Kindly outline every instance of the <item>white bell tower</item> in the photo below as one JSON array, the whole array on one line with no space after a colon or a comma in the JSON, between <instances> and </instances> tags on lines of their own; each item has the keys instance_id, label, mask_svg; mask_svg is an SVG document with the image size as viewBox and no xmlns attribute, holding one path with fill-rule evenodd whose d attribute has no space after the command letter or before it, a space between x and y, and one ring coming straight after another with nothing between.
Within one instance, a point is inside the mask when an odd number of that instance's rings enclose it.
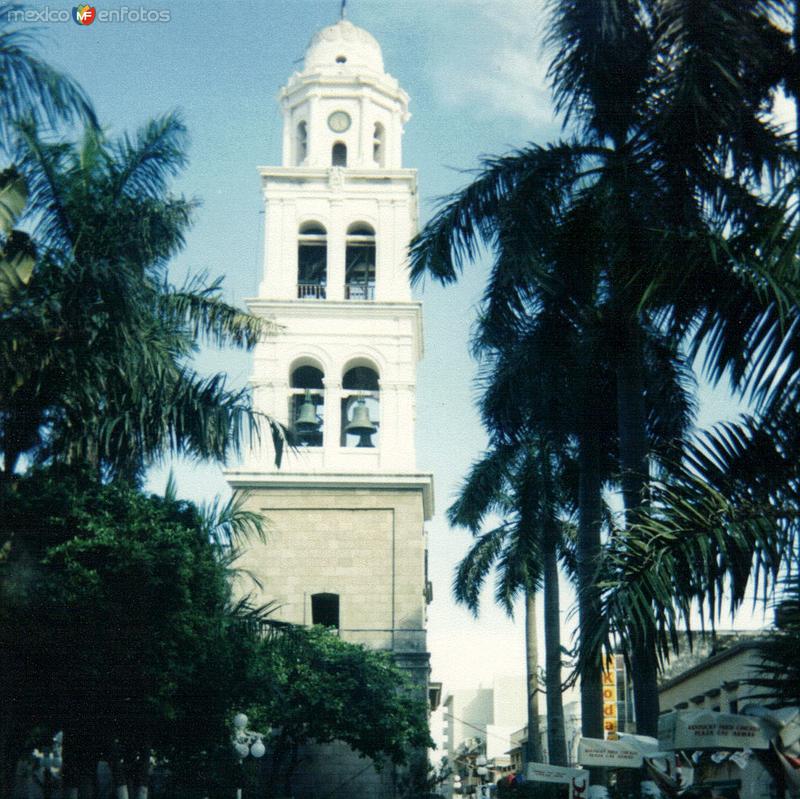
<instances>
[{"instance_id":1,"label":"white bell tower","mask_svg":"<svg viewBox=\"0 0 800 799\"><path fill-rule=\"evenodd\" d=\"M423 524L433 513L432 477L416 471L414 440L416 364L422 355L421 306L411 300L407 266L408 244L417 230L416 170L402 168L402 128L408 120L408 96L384 69L380 45L369 33L344 19L316 33L307 49L302 70L293 74L280 93L283 127L281 166L260 168L266 218L264 267L258 297L247 302L252 312L276 322L280 331L257 346L251 380L256 407L293 430L300 446L276 469L270 448L251 451L240 468L225 473L232 488L249 493L249 505L267 518L267 542L250 547L239 565L259 576L264 589L257 598L279 602L278 619L300 624L322 623L336 628L343 639L391 652L422 690L427 684L429 658L425 633L426 603L430 599ZM364 795L378 796L374 783Z\"/></svg>"}]
</instances>

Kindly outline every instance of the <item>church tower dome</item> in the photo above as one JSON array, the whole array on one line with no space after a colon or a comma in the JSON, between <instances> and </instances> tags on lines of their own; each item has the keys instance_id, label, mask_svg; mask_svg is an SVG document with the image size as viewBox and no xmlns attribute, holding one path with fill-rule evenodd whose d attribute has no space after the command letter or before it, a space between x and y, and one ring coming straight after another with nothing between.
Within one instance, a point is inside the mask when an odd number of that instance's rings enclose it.
<instances>
[{"instance_id":1,"label":"church tower dome","mask_svg":"<svg viewBox=\"0 0 800 799\"><path fill-rule=\"evenodd\" d=\"M402 130L409 119L408 96L394 77L385 72L381 47L371 34L344 18L318 32L312 39L306 51L302 70L292 74L280 93L283 118L283 166L325 168L333 166L364 169L402 169Z\"/></svg>"},{"instance_id":2,"label":"church tower dome","mask_svg":"<svg viewBox=\"0 0 800 799\"><path fill-rule=\"evenodd\" d=\"M369 32L352 24L349 20L343 19L334 24L323 29L314 35L306 51L303 72L308 73L321 70L354 71L368 70L375 73L384 73L384 67L382 53L378 42Z\"/></svg>"}]
</instances>

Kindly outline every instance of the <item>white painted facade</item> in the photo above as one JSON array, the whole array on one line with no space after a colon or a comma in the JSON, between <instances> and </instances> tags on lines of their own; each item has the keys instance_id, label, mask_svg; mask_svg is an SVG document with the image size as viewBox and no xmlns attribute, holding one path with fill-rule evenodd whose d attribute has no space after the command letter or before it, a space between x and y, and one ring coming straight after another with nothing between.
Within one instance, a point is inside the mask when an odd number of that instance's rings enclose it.
<instances>
[{"instance_id":1,"label":"white painted facade","mask_svg":"<svg viewBox=\"0 0 800 799\"><path fill-rule=\"evenodd\" d=\"M370 34L344 20L317 33L308 48L302 70L292 75L280 94L284 125L282 166L260 168L266 220L263 269L258 297L247 302L250 310L281 325L281 332L257 346L251 380L256 408L291 428L298 412L292 398L303 392L292 386L292 373L303 364L322 371L324 388L313 396L322 422L322 446L305 446L287 456L280 469L274 467L268 446L249 452L240 472L292 481L292 474L360 475L369 482L376 474L416 474L414 440L416 365L422 354L421 304L411 301L407 264L408 245L418 226L416 170L400 168L403 125L408 119L408 98L395 79L385 73L379 45ZM352 419L352 401L360 392L343 388L343 377L351 367L369 367L378 375L378 391L360 393L369 399L370 417L378 429L371 447L356 447L352 436L342 444L342 428ZM347 273L348 248L358 237L352 230L371 230L374 243L374 277L355 284ZM305 285L299 264L303 230L320 230L309 237L326 251L324 277ZM347 146L347 166L333 166L332 148L338 143ZM347 130L333 131L330 120L334 114L348 115ZM420 477L430 485L425 491L426 517L432 513L430 477ZM301 125L303 152L298 151Z\"/></svg>"},{"instance_id":2,"label":"white painted facade","mask_svg":"<svg viewBox=\"0 0 800 799\"><path fill-rule=\"evenodd\" d=\"M273 619L304 625L319 623L336 628L341 639L389 652L409 674L422 700L426 699L429 667L425 628L428 587L424 523L433 513L432 476L416 472L414 442L416 366L422 355L422 307L411 299L407 268L408 245L417 230L416 171L402 168L401 142L409 98L385 70L379 45L370 34L343 19L313 36L302 67L279 93L284 129L281 166L259 167L266 219L263 269L257 297L247 301L250 311L274 322L278 330L256 346L251 382L255 408L295 431L300 445L276 467L269 435L226 475L234 491L247 493L247 507L260 513L266 521L266 541L252 543L237 563L253 603L276 602ZM363 761L337 744L334 749L310 748L292 787L297 799L311 797L320 783L330 787L330 799L390 799L395 780L365 770ZM414 756L411 771L425 774L425 752Z\"/></svg>"}]
</instances>

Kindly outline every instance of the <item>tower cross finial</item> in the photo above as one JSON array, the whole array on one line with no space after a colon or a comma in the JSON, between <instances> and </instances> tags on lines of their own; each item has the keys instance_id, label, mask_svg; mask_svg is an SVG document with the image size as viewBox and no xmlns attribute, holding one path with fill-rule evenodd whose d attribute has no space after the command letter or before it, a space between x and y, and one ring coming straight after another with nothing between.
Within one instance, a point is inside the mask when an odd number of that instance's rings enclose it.
<instances>
[{"instance_id":1,"label":"tower cross finial","mask_svg":"<svg viewBox=\"0 0 800 799\"><path fill-rule=\"evenodd\" d=\"M345 19L346 15L346 4L347 0L341 0L340 15L340 19Z\"/></svg>"}]
</instances>

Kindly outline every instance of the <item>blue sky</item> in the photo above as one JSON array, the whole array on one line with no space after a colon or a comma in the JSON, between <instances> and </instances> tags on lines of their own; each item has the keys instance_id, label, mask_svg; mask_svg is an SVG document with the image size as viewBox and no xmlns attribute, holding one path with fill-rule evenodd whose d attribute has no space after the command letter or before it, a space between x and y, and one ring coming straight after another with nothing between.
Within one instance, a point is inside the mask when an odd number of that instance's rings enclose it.
<instances>
[{"instance_id":1,"label":"blue sky","mask_svg":"<svg viewBox=\"0 0 800 799\"><path fill-rule=\"evenodd\" d=\"M238 303L255 294L261 259L261 202L256 165L279 163L281 121L275 96L299 62L314 31L338 19L339 0L150 0L127 5L171 12L167 23L96 23L85 28L70 22L39 25L41 51L49 61L71 73L88 91L104 124L114 133L134 129L149 118L174 109L181 110L191 135L190 166L176 182L176 189L203 201L184 253L176 260L172 270L177 281L188 271L224 275L228 299ZM410 94L412 115L404 138L404 165L419 169L422 223L432 214L436 198L463 185L480 154L496 154L531 141L543 143L558 136L545 81L546 55L542 52L543 2L526 0L348 0L348 19L370 31L382 45L386 67ZM492 674L524 672L522 623L512 624L492 604L488 592L478 621L449 599L453 567L465 550L469 536L449 530L442 516L456 487L485 442L474 408L473 366L468 354L468 336L485 274L485 264L476 264L456 286L443 289L429 282L418 293L424 304L426 356L418 372L417 435L418 467L435 475L437 516L428 526L435 600L430 609L429 642L433 657L433 676L452 688L490 681ZM218 467L181 464L177 471L180 494L199 501L228 491ZM235 383L242 384L249 374L249 355L205 352L200 363L205 370L227 370ZM733 408L723 394L706 392L705 419L731 415ZM32 3L33 8L67 9L69 3ZM97 10L120 8L125 2L97 2ZM155 490L163 486L163 473L157 472L150 483Z\"/></svg>"}]
</instances>

